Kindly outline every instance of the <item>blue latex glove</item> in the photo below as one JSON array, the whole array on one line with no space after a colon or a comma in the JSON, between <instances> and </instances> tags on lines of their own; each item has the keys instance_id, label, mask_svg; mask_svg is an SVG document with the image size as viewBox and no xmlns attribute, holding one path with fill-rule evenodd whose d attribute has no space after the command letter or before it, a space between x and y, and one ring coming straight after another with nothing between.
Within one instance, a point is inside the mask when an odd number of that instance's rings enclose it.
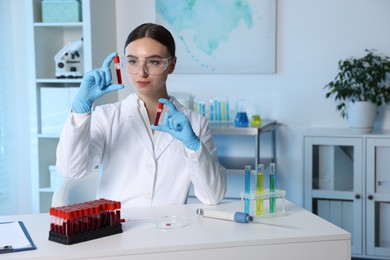
<instances>
[{"instance_id":1,"label":"blue latex glove","mask_svg":"<svg viewBox=\"0 0 390 260\"><path fill-rule=\"evenodd\" d=\"M74 112L79 113L86 113L91 111L92 106L93 102L105 94L110 92L124 88L124 84L111 84L112 77L110 67L110 65L113 59L117 54L117 52L113 52L105 59L101 68L93 70L89 72L84 76L78 92L72 104L72 108Z\"/></svg>"},{"instance_id":2,"label":"blue latex glove","mask_svg":"<svg viewBox=\"0 0 390 260\"><path fill-rule=\"evenodd\" d=\"M164 120L164 124L156 126L151 124L152 129L168 133L177 139L183 142L185 146L189 149L196 151L200 148L200 140L198 136L194 133L190 123L187 117L181 112L177 110L173 103L166 99L162 98L158 101L169 107L170 111L165 114Z\"/></svg>"}]
</instances>

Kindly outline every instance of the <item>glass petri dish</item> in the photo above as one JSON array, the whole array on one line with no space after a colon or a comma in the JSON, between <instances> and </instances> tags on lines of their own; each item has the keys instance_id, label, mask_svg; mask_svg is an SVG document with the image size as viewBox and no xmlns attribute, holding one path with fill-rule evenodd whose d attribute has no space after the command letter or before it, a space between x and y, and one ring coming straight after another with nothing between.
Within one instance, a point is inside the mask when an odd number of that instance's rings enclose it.
<instances>
[{"instance_id":1,"label":"glass petri dish","mask_svg":"<svg viewBox=\"0 0 390 260\"><path fill-rule=\"evenodd\" d=\"M187 221L185 217L177 216L173 216L175 215L171 216L162 216L157 218L156 221L156 227L162 229L171 229L183 227L187 225Z\"/></svg>"}]
</instances>

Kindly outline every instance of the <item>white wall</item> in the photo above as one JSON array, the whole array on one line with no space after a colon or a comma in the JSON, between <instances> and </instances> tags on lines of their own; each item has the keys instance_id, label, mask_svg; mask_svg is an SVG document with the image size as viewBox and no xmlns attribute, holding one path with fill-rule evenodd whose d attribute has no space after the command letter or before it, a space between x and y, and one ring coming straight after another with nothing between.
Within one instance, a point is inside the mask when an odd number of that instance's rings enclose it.
<instances>
[{"instance_id":1,"label":"white wall","mask_svg":"<svg viewBox=\"0 0 390 260\"><path fill-rule=\"evenodd\" d=\"M287 190L287 198L299 205L303 205L303 151L302 136L308 127L348 127L346 121L340 118L333 100L324 99L323 86L333 79L337 70L337 61L348 57L364 55L364 50L374 48L390 56L390 0L278 0L277 5L277 73L273 75L172 75L168 82L169 91L189 92L193 95L207 99L212 97L227 96L246 99L249 115L255 103L261 107L261 117L278 120L283 125L277 132L277 154L279 181L279 187ZM133 28L142 22L155 22L154 1L116 0L117 16L117 33L118 51L123 52L123 45L128 34ZM390 118L389 107L382 108L375 127L390 128ZM133 90L129 87L119 95L123 97Z\"/></svg>"}]
</instances>

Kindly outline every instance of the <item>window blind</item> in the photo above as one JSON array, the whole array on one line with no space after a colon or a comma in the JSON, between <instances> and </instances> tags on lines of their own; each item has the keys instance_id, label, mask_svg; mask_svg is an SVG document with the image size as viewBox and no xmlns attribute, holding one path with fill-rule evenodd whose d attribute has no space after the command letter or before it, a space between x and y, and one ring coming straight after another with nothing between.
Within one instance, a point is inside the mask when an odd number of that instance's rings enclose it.
<instances>
[{"instance_id":1,"label":"window blind","mask_svg":"<svg viewBox=\"0 0 390 260\"><path fill-rule=\"evenodd\" d=\"M5 39L7 39L7 32L6 28L7 20L8 1L0 1L0 206L0 214L5 212L4 207L9 193L7 186L8 181L7 172L8 165L7 160L8 152L7 154L6 133L6 129L7 120L6 116L8 108L7 90L8 80L9 80L6 71L5 61L4 56L6 51L7 45Z\"/></svg>"},{"instance_id":2,"label":"window blind","mask_svg":"<svg viewBox=\"0 0 390 260\"><path fill-rule=\"evenodd\" d=\"M16 124L14 116L16 115L12 113L12 104L14 99L15 91L13 88L13 80L12 61L10 64L10 59L13 50L12 45L12 29L10 29L12 4L12 0L1 0L0 3L0 215L5 215L17 213L18 209L17 203L18 195L16 194L18 179L15 173L16 156L15 151L16 138L15 134Z\"/></svg>"}]
</instances>

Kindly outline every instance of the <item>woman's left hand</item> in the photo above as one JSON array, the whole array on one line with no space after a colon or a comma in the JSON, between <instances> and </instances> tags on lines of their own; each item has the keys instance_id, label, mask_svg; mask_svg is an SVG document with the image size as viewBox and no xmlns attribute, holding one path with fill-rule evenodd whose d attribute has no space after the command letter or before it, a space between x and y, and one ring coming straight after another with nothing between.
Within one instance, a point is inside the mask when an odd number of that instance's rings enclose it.
<instances>
[{"instance_id":1,"label":"woman's left hand","mask_svg":"<svg viewBox=\"0 0 390 260\"><path fill-rule=\"evenodd\" d=\"M168 133L177 139L183 142L185 146L189 149L196 151L200 148L200 140L198 136L194 133L190 123L187 117L181 112L177 110L173 103L166 99L162 98L158 101L169 107L169 111L165 115L163 124L158 126L152 125L151 126L152 129Z\"/></svg>"}]
</instances>

